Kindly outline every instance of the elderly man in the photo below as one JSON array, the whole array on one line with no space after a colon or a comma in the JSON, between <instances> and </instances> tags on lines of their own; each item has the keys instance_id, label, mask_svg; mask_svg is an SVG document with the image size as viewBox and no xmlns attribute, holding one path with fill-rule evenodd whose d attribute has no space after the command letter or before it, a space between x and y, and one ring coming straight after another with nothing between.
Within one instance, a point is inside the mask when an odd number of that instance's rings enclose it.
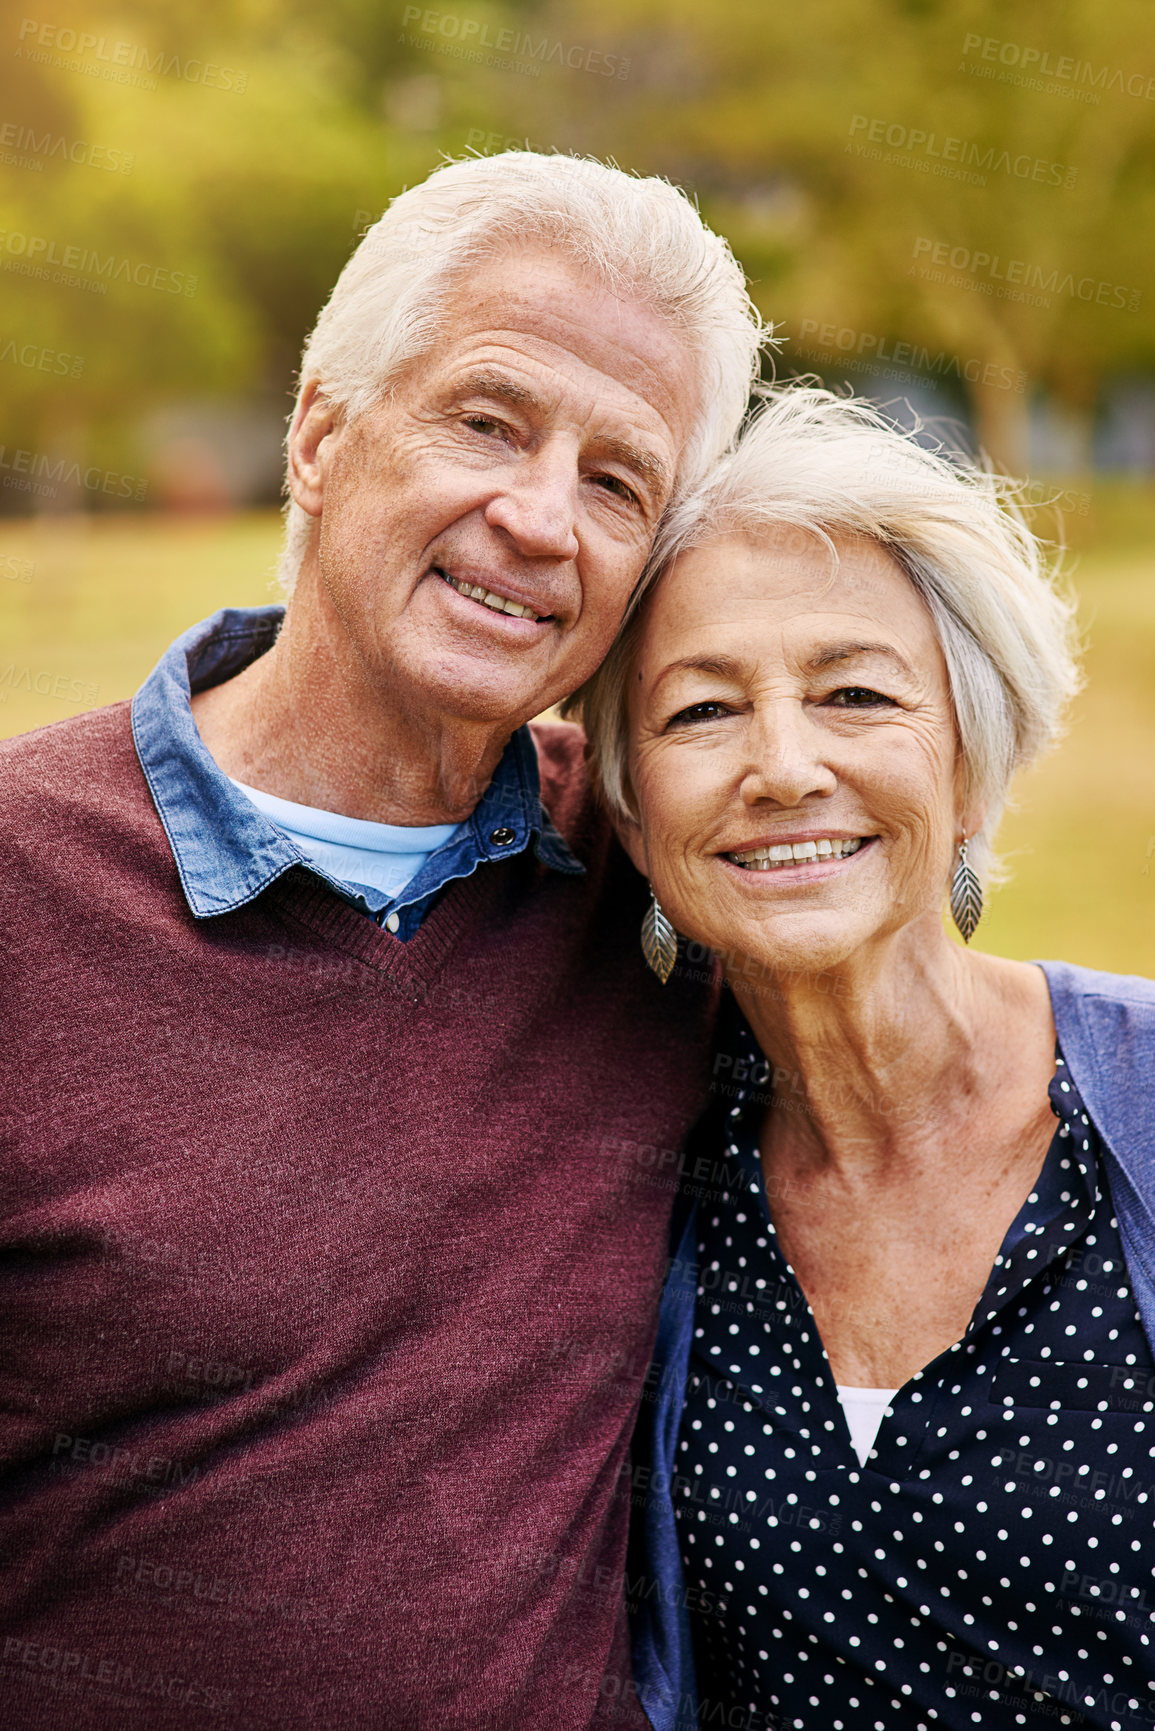
<instances>
[{"instance_id":1,"label":"elderly man","mask_svg":"<svg viewBox=\"0 0 1155 1731\"><path fill-rule=\"evenodd\" d=\"M589 798L577 729L526 724L595 668L613 639L667 503L731 441L746 402L760 335L734 260L674 189L589 162L522 153L449 165L397 200L351 259L306 349L288 449L287 607L218 613L174 643L134 699L3 747L2 871L6 1076L0 1409L5 1467L0 1675L8 1722L30 1727L202 1726L516 1731L645 1723L630 1681L621 1601L626 1511L618 1486L649 1357L664 1266L673 1152L703 1101L711 995L682 977L662 991L636 944L646 894Z\"/></svg>"}]
</instances>

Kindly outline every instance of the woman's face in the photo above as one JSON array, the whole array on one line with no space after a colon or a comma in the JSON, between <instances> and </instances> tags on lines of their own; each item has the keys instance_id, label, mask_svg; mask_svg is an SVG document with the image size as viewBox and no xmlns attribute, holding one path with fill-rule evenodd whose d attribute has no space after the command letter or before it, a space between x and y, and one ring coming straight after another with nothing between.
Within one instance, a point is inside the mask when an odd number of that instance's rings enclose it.
<instances>
[{"instance_id":1,"label":"woman's face","mask_svg":"<svg viewBox=\"0 0 1155 1731\"><path fill-rule=\"evenodd\" d=\"M961 824L956 811L956 740L945 665L927 607L893 559L874 542L836 539L837 569L825 544L789 529L752 539L720 538L682 556L659 584L646 612L630 689L630 774L642 823L630 846L676 928L716 950L756 958L773 971L814 972L838 965L857 950L921 918L939 927L942 892Z\"/></svg>"}]
</instances>

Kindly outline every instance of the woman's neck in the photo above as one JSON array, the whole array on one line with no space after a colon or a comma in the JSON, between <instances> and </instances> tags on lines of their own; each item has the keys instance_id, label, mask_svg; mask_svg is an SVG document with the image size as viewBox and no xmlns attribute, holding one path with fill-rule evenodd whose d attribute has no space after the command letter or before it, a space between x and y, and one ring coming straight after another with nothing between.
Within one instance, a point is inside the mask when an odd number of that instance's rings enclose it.
<instances>
[{"instance_id":1,"label":"woman's neck","mask_svg":"<svg viewBox=\"0 0 1155 1731\"><path fill-rule=\"evenodd\" d=\"M1038 968L958 949L935 922L918 931L909 927L842 967L817 975L763 974L764 985L737 978L731 988L777 1080L776 1090L793 1109L774 1113L773 1139L802 1163L864 1172L920 1167L941 1148L953 1125L966 1126L966 1143L973 1147L988 1102L1006 1123L1014 1117L1017 1097L1038 1102L1040 1080L1049 1075L1055 1035L1045 977Z\"/></svg>"}]
</instances>

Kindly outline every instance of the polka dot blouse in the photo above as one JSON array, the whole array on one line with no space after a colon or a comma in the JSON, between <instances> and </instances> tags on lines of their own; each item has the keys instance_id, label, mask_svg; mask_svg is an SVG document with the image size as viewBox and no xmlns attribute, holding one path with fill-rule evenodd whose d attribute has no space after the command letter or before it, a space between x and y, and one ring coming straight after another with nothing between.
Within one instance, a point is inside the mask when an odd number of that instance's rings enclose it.
<instances>
[{"instance_id":1,"label":"polka dot blouse","mask_svg":"<svg viewBox=\"0 0 1155 1731\"><path fill-rule=\"evenodd\" d=\"M766 1095L748 1084L734 1091L716 1170L727 1175L698 1206L699 1291L674 1497L694 1638L701 1725L840 1731L1086 1726L1132 1731L1155 1726L1155 1370L1129 1285L1095 1131L1059 1054L1049 1096L1058 1122L1037 1186L1009 1230L964 1337L909 1380L892 1398L865 1466L860 1468L817 1327L771 1223L757 1144ZM734 1073L757 1077L761 1056L743 1023L744 1055Z\"/></svg>"}]
</instances>

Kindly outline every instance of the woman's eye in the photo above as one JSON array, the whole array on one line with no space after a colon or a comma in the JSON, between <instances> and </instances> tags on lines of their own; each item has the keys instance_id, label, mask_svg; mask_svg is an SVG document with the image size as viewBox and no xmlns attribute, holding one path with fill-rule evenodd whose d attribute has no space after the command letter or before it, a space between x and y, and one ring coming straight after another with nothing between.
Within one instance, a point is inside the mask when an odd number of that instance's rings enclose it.
<instances>
[{"instance_id":1,"label":"woman's eye","mask_svg":"<svg viewBox=\"0 0 1155 1731\"><path fill-rule=\"evenodd\" d=\"M714 701L705 701L687 707L670 718L669 725L691 724L695 722L715 719L728 713L724 704Z\"/></svg>"},{"instance_id":2,"label":"woman's eye","mask_svg":"<svg viewBox=\"0 0 1155 1731\"><path fill-rule=\"evenodd\" d=\"M855 687L847 687L832 693L826 702L841 707L866 707L874 705L891 705L893 700L869 688Z\"/></svg>"}]
</instances>

